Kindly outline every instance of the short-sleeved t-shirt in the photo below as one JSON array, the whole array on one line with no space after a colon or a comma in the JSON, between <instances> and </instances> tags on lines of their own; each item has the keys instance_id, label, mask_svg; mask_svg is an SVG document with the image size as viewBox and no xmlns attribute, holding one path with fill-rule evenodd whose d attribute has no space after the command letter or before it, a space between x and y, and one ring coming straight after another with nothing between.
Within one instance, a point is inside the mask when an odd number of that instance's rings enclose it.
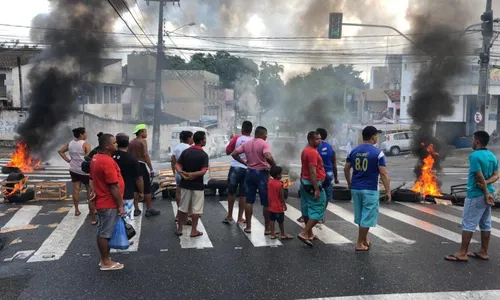
<instances>
[{"instance_id":1,"label":"short-sleeved t-shirt","mask_svg":"<svg viewBox=\"0 0 500 300\"><path fill-rule=\"evenodd\" d=\"M235 149L238 148L243 144L248 141L252 139L250 136L242 135L237 137L235 142L234 147ZM248 167L244 165L232 158L231 161L230 165L233 167L243 168L245 169ZM246 160L246 156L243 152L240 156L243 160Z\"/></svg>"},{"instance_id":2,"label":"short-sleeved t-shirt","mask_svg":"<svg viewBox=\"0 0 500 300\"><path fill-rule=\"evenodd\" d=\"M279 180L270 177L268 181L267 189L268 191L268 210L271 212L276 213L280 213L284 212L284 207L283 203L280 199L280 193L282 186L283 188L283 183Z\"/></svg>"},{"instance_id":3,"label":"short-sleeved t-shirt","mask_svg":"<svg viewBox=\"0 0 500 300\"><path fill-rule=\"evenodd\" d=\"M183 151L191 147L189 144L183 143L181 143L174 147L173 155L175 156L176 160L178 160Z\"/></svg>"},{"instance_id":4,"label":"short-sleeved t-shirt","mask_svg":"<svg viewBox=\"0 0 500 300\"><path fill-rule=\"evenodd\" d=\"M130 154L126 152L118 150L113 154L113 158L118 165L120 169L121 174L125 184L125 187L123 196L124 200L134 199L134 195L136 184L136 179L142 176L138 161Z\"/></svg>"},{"instance_id":5,"label":"short-sleeved t-shirt","mask_svg":"<svg viewBox=\"0 0 500 300\"><path fill-rule=\"evenodd\" d=\"M322 141L320 145L317 149L318 153L321 155L323 161L323 165L325 170L325 172L333 172L333 164L332 162L335 152L332 146L328 143L324 141Z\"/></svg>"},{"instance_id":6,"label":"short-sleeved t-shirt","mask_svg":"<svg viewBox=\"0 0 500 300\"><path fill-rule=\"evenodd\" d=\"M323 180L326 176L322 158L318 152L318 150L308 145L303 150L301 154L301 165L302 163L301 175L302 179L311 180L309 169L311 165L316 167L316 172L317 180Z\"/></svg>"},{"instance_id":7,"label":"short-sleeved t-shirt","mask_svg":"<svg viewBox=\"0 0 500 300\"><path fill-rule=\"evenodd\" d=\"M209 160L208 156L202 147L195 145L183 151L178 159L177 164L181 166L182 170L186 172L196 172L201 171L207 169L209 164ZM203 180L203 175L192 180L186 180L182 178L180 183L180 187L184 189L193 190L204 190L205 188Z\"/></svg>"},{"instance_id":8,"label":"short-sleeved t-shirt","mask_svg":"<svg viewBox=\"0 0 500 300\"><path fill-rule=\"evenodd\" d=\"M247 168L255 170L268 170L270 167L265 157L264 153L270 153L271 151L269 144L265 140L258 138L254 138L247 141L241 145L237 149L236 147L236 152L240 154L245 154L247 161Z\"/></svg>"},{"instance_id":9,"label":"short-sleeved t-shirt","mask_svg":"<svg viewBox=\"0 0 500 300\"><path fill-rule=\"evenodd\" d=\"M121 194L123 197L125 184L121 174L119 166L111 156L104 154L98 153L91 159L90 174L90 178L92 179L96 196L96 209L107 209L118 208L117 204L110 191L110 185L118 184Z\"/></svg>"},{"instance_id":10,"label":"short-sleeved t-shirt","mask_svg":"<svg viewBox=\"0 0 500 300\"><path fill-rule=\"evenodd\" d=\"M490 178L498 168L498 161L496 157L490 150L484 149L479 149L472 152L469 156L469 170L467 188L467 198L474 198L484 196L483 192L477 185L477 181L475 175L476 172L482 172L485 179ZM495 193L495 189L492 183L487 186L487 191L491 194Z\"/></svg>"},{"instance_id":11,"label":"short-sleeved t-shirt","mask_svg":"<svg viewBox=\"0 0 500 300\"><path fill-rule=\"evenodd\" d=\"M357 190L379 190L379 175L380 177L379 167L386 167L386 160L383 151L370 144L361 144L353 149L348 156L346 162L350 163L353 169L352 182L351 188Z\"/></svg>"}]
</instances>

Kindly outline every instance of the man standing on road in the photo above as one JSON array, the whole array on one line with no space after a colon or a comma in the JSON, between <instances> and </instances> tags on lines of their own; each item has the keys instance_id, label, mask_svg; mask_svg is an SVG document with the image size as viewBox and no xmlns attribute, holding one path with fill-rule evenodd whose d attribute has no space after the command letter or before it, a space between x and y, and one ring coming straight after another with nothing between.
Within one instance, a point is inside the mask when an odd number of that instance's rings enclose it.
<instances>
[{"instance_id":1,"label":"man standing on road","mask_svg":"<svg viewBox=\"0 0 500 300\"><path fill-rule=\"evenodd\" d=\"M151 181L151 177L153 177L154 173L150 157L148 153L147 142L147 126L144 124L140 124L135 127L134 135L135 133L136 138L129 142L128 152L139 161L142 176L143 180L144 192L144 199L146 203L146 207L147 209L145 215L147 217L160 215L160 212L152 208ZM134 215L137 216L141 214L141 212L138 207L139 197L139 192L136 188L136 193L134 198L134 202L135 208Z\"/></svg>"},{"instance_id":2,"label":"man standing on road","mask_svg":"<svg viewBox=\"0 0 500 300\"><path fill-rule=\"evenodd\" d=\"M183 234L182 230L187 218L188 213L192 215L192 228L190 237L198 237L204 234L197 230L198 221L200 216L203 212L204 204L204 184L203 177L206 173L209 165L209 158L203 148L206 144L206 135L204 131L199 131L194 134L193 138L195 145L183 151L176 164L176 169L182 178L180 183L181 191L181 200L177 215L178 222L176 235L180 236Z\"/></svg>"},{"instance_id":3,"label":"man standing on road","mask_svg":"<svg viewBox=\"0 0 500 300\"><path fill-rule=\"evenodd\" d=\"M113 158L119 166L125 184L125 188L123 197L124 201L124 209L126 222L129 222L134 219L134 190L138 191L139 200L142 200L144 196L144 192L143 181L139 163L132 155L127 152L127 150L129 143L129 136L124 133L120 133L116 135L116 139L118 150L113 154Z\"/></svg>"},{"instance_id":4,"label":"man standing on road","mask_svg":"<svg viewBox=\"0 0 500 300\"><path fill-rule=\"evenodd\" d=\"M270 167L276 166L275 162L271 154L270 145L266 142L267 136L267 129L259 125L255 131L255 137L241 145L231 153L231 156L240 163L247 166L247 172L245 180L246 194L245 214L246 220L246 228L243 230L247 233L251 233L251 220L253 213L253 205L256 200L256 194L258 190L261 203L263 207L263 213L265 221L265 235L271 235L269 224L269 216L268 205L267 186ZM245 154L246 161L241 158L239 154Z\"/></svg>"},{"instance_id":5,"label":"man standing on road","mask_svg":"<svg viewBox=\"0 0 500 300\"><path fill-rule=\"evenodd\" d=\"M321 137L321 143L317 149L322 158L324 170L325 170L326 174L325 180L324 180L322 185L325 191L326 197L325 210L328 202L332 200L333 192L333 181L336 184L339 184L337 168L336 153L332 146L328 143L326 141L328 135L326 130L322 128L315 129Z\"/></svg>"},{"instance_id":6,"label":"man standing on road","mask_svg":"<svg viewBox=\"0 0 500 300\"><path fill-rule=\"evenodd\" d=\"M355 251L368 251L371 244L368 237L369 227L376 227L379 210L379 177L381 179L387 192L388 201L391 201L390 184L390 180L387 172L386 161L383 151L375 147L377 140L377 134L381 132L372 126L367 126L362 130L363 143L353 149L347 157L344 173L348 184L349 189L351 189L354 211L355 222L359 227L358 241L355 246ZM351 168L353 168L353 173L351 179Z\"/></svg>"},{"instance_id":7,"label":"man standing on road","mask_svg":"<svg viewBox=\"0 0 500 300\"><path fill-rule=\"evenodd\" d=\"M247 170L247 166L239 162L232 158L228 175L228 213L223 222L229 224L233 223L233 209L237 191L239 190L238 196L239 196L238 224L247 222L243 217L246 201L245 194L246 190L245 181ZM243 144L251 139L250 135L254 125L249 121L243 121L241 131L242 135L240 136L235 135L227 146L226 149L226 154L229 155ZM242 160L246 160L245 154L241 154L240 157Z\"/></svg>"},{"instance_id":8,"label":"man standing on road","mask_svg":"<svg viewBox=\"0 0 500 300\"><path fill-rule=\"evenodd\" d=\"M301 154L301 184L300 188L301 210L305 225L303 229L296 237L310 247L314 246L312 241L315 237L312 230L317 223L324 218L326 195L321 183L325 180L326 174L323 165L323 160L318 152L318 148L321 143L321 138L317 131L310 131L307 136L308 144L303 150Z\"/></svg>"},{"instance_id":9,"label":"man standing on road","mask_svg":"<svg viewBox=\"0 0 500 300\"><path fill-rule=\"evenodd\" d=\"M90 169L90 177L93 182L96 197L94 199L99 220L97 234L97 244L100 252L101 258L99 266L102 271L118 270L123 269L124 265L117 262L112 261L109 255L110 250L108 245L116 224L121 216L124 214L123 205L124 182L119 167L112 157L116 150L116 141L114 136L110 134L103 134L99 139L99 144L100 152L92 158Z\"/></svg>"},{"instance_id":10,"label":"man standing on road","mask_svg":"<svg viewBox=\"0 0 500 300\"><path fill-rule=\"evenodd\" d=\"M193 132L189 131L182 131L180 134L180 143L174 148L173 153L171 157L171 165L173 173L175 177L176 185L176 190L175 199L178 206L180 205L181 191L180 185L181 179L180 174L176 172L176 164L181 155L183 151L189 148L193 143Z\"/></svg>"},{"instance_id":11,"label":"man standing on road","mask_svg":"<svg viewBox=\"0 0 500 300\"><path fill-rule=\"evenodd\" d=\"M464 204L464 208L462 222L462 241L460 250L456 253L445 257L446 261L467 262L469 256L483 260L489 260L488 249L492 226L491 219L491 209L494 204L494 200L493 195L495 191L493 183L497 181L499 177L498 170L498 161L495 155L490 151L486 147L489 141L489 136L487 132L483 131L476 131L473 136L472 147L474 150L469 156L469 170L466 199ZM468 253L469 244L478 225L481 231L481 247L479 252L474 252Z\"/></svg>"}]
</instances>

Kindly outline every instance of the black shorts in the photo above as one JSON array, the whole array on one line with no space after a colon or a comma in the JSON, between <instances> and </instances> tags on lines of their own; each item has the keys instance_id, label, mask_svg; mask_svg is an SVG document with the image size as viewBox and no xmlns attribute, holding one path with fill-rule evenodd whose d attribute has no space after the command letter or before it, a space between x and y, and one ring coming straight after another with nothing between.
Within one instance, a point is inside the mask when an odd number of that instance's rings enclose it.
<instances>
[{"instance_id":1,"label":"black shorts","mask_svg":"<svg viewBox=\"0 0 500 300\"><path fill-rule=\"evenodd\" d=\"M271 221L276 221L280 224L282 224L284 222L284 218L285 214L283 212L281 213L269 212L269 216Z\"/></svg>"},{"instance_id":2,"label":"black shorts","mask_svg":"<svg viewBox=\"0 0 500 300\"><path fill-rule=\"evenodd\" d=\"M89 185L89 175L83 175L75 173L76 172L69 171L71 178L71 182L80 182L85 185Z\"/></svg>"},{"instance_id":3,"label":"black shorts","mask_svg":"<svg viewBox=\"0 0 500 300\"><path fill-rule=\"evenodd\" d=\"M145 195L151 194L151 181L150 174L146 165L145 163L139 162L141 174L142 178L143 178L144 192ZM138 192L137 185L135 188L135 192Z\"/></svg>"}]
</instances>

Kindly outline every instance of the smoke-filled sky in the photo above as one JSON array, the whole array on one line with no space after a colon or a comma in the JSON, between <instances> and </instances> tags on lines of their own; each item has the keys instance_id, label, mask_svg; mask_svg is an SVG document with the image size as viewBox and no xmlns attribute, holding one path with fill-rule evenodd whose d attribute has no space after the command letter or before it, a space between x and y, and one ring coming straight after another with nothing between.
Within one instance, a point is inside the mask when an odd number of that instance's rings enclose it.
<instances>
[{"instance_id":1,"label":"smoke-filled sky","mask_svg":"<svg viewBox=\"0 0 500 300\"><path fill-rule=\"evenodd\" d=\"M279 36L290 37L305 36L326 37L328 22L328 12L344 12L344 22L382 24L391 25L406 32L411 31L408 12L422 12L433 11L433 0L293 0L286 1L276 0L261 1L251 0L181 0L181 7L167 4L165 18L167 20L166 29L171 30L190 22L195 22L196 26L186 27L176 32L183 34L213 36L243 36L247 37L268 36ZM171 35L178 47L186 47L248 50L249 49L269 49L284 48L289 49L346 51L360 54L354 57L317 60L300 56L292 57L285 55L267 57L261 54L236 54L254 59L258 63L262 60L278 61L284 65L287 77L320 64L347 62L355 64L357 69L367 71L374 65L382 65L384 54L401 52L408 47L408 42L399 37L349 38L355 35L391 35L395 33L385 29L350 27L344 27L343 34L347 37L340 41L325 40L279 41L241 39L237 40L216 40L218 43ZM30 25L33 18L38 14L50 12L50 3L46 0L19 0L13 1L1 0L0 23L23 25ZM158 4L152 1L149 7L144 0L126 0L133 14L153 41L156 40ZM466 9L465 24L480 23L479 17L484 8L485 0L439 0L440 5L446 7L462 7ZM0 26L0 40L8 40L12 37L20 37L21 41L29 41L29 29L24 29ZM136 33L142 33L130 14L126 12L125 18ZM118 40L125 45L139 44L133 36L125 36ZM110 56L123 57L132 50L127 48L112 52ZM119 19L114 28L116 32L129 32ZM153 47L152 43L142 35L140 40L148 47ZM500 12L500 2L496 1L493 8ZM182 54L188 56L193 53L186 50ZM172 46L168 38L165 45ZM380 54L377 58L372 54Z\"/></svg>"}]
</instances>

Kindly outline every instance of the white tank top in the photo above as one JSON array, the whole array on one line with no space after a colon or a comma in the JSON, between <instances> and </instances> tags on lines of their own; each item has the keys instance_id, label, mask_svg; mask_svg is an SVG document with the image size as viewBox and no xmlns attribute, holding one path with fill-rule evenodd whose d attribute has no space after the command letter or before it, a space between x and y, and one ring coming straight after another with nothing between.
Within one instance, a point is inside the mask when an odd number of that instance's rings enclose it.
<instances>
[{"instance_id":1,"label":"white tank top","mask_svg":"<svg viewBox=\"0 0 500 300\"><path fill-rule=\"evenodd\" d=\"M68 146L69 152L71 158L69 170L75 173L82 175L87 175L86 173L82 171L81 166L82 162L84 161L85 153L83 149L83 146L85 142L84 140L74 140L70 142Z\"/></svg>"}]
</instances>

